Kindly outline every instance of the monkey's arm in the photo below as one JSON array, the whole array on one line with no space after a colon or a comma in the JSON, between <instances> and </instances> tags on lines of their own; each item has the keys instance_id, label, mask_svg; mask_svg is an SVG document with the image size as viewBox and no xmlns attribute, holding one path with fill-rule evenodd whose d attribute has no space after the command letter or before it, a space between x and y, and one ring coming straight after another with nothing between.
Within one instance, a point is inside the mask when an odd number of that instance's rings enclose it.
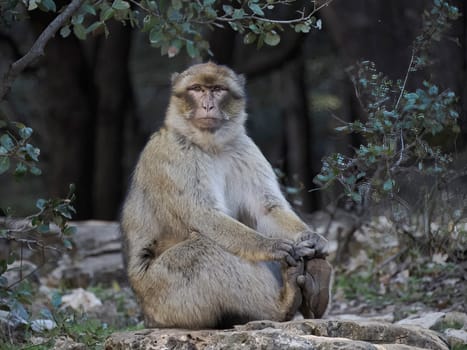
<instances>
[{"instance_id":1,"label":"monkey's arm","mask_svg":"<svg viewBox=\"0 0 467 350\"><path fill-rule=\"evenodd\" d=\"M257 225L256 227L258 231L271 237L282 237L296 240L295 249L296 256L326 256L327 240L319 234L311 231L308 225L299 218L292 209L282 193L272 168L256 146L254 145L250 148L255 152L256 166L261 177L255 179L256 181L251 187L255 189L254 195L248 196L247 200L254 213Z\"/></svg>"},{"instance_id":2,"label":"monkey's arm","mask_svg":"<svg viewBox=\"0 0 467 350\"><path fill-rule=\"evenodd\" d=\"M250 228L238 221L216 209L197 207L190 219L190 226L197 232L210 238L222 246L228 251L251 261L286 260L290 265L294 265L294 241L280 238L269 238Z\"/></svg>"}]
</instances>

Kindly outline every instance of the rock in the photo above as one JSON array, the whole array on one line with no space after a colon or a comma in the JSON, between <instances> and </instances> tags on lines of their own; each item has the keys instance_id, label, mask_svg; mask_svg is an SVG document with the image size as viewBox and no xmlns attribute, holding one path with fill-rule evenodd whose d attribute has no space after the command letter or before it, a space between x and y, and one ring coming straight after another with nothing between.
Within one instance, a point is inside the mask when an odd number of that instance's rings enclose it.
<instances>
[{"instance_id":1,"label":"rock","mask_svg":"<svg viewBox=\"0 0 467 350\"><path fill-rule=\"evenodd\" d=\"M388 313L386 314L376 315L366 316L362 316L354 314L345 314L333 315L332 317L339 320L356 321L368 321L387 322L392 323L394 320L394 314L392 313Z\"/></svg>"},{"instance_id":2,"label":"rock","mask_svg":"<svg viewBox=\"0 0 467 350\"><path fill-rule=\"evenodd\" d=\"M7 285L14 285L18 283L26 278L29 278L35 281L39 280L38 279L38 274L35 272L39 269L35 264L29 261L25 260L15 260L12 264L7 265L7 271L2 274L8 281Z\"/></svg>"},{"instance_id":3,"label":"rock","mask_svg":"<svg viewBox=\"0 0 467 350\"><path fill-rule=\"evenodd\" d=\"M65 285L72 288L85 287L92 284L110 285L113 281L122 282L126 282L126 274L123 267L122 246L118 222L111 222L91 220L82 222L73 222L72 225L77 227L77 232L73 237L74 246L73 255L64 254L57 266L48 277L47 284L53 286Z\"/></svg>"},{"instance_id":4,"label":"rock","mask_svg":"<svg viewBox=\"0 0 467 350\"><path fill-rule=\"evenodd\" d=\"M228 330L199 330L195 331L175 329L149 329L133 332L114 333L105 341L105 350L142 349L177 349L202 350L241 349L245 350L254 349L320 349L327 350L331 349L392 350L409 350L422 349L447 350L449 346L433 331L412 326L393 325L385 322L357 322L338 320L302 320L281 323L269 321L256 321Z\"/></svg>"},{"instance_id":5,"label":"rock","mask_svg":"<svg viewBox=\"0 0 467 350\"><path fill-rule=\"evenodd\" d=\"M92 292L86 291L82 288L78 288L71 293L63 296L62 299L62 307L70 307L75 310L80 311L88 312L98 307L102 306L101 300L96 297Z\"/></svg>"},{"instance_id":6,"label":"rock","mask_svg":"<svg viewBox=\"0 0 467 350\"><path fill-rule=\"evenodd\" d=\"M462 329L467 330L467 314L460 312L447 312L445 316L437 321L431 328L432 329L440 331L451 328L458 329Z\"/></svg>"},{"instance_id":7,"label":"rock","mask_svg":"<svg viewBox=\"0 0 467 350\"><path fill-rule=\"evenodd\" d=\"M36 332L42 333L41 332L49 331L57 327L57 325L55 321L48 319L38 319L30 322L31 329Z\"/></svg>"},{"instance_id":8,"label":"rock","mask_svg":"<svg viewBox=\"0 0 467 350\"><path fill-rule=\"evenodd\" d=\"M446 313L442 312L432 312L428 313L424 313L420 315L416 316L412 316L401 320L395 323L401 325L408 325L419 326L425 328L431 329L433 326L439 322L445 317Z\"/></svg>"},{"instance_id":9,"label":"rock","mask_svg":"<svg viewBox=\"0 0 467 350\"><path fill-rule=\"evenodd\" d=\"M467 333L465 330L457 329L445 329L444 334L447 339L449 344L452 349L457 348L455 347L460 348L461 345L466 346L462 349L467 349Z\"/></svg>"},{"instance_id":10,"label":"rock","mask_svg":"<svg viewBox=\"0 0 467 350\"><path fill-rule=\"evenodd\" d=\"M68 337L62 336L63 337L58 337L55 341L54 345L53 350L87 350L88 348L85 344L76 342L72 340L72 339Z\"/></svg>"}]
</instances>

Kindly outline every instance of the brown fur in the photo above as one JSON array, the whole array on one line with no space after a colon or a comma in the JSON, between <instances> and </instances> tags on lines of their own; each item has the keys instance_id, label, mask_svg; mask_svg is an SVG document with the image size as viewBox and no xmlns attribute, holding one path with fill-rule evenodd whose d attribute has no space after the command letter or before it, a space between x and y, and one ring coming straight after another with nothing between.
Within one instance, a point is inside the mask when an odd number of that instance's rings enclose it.
<instances>
[{"instance_id":1,"label":"brown fur","mask_svg":"<svg viewBox=\"0 0 467 350\"><path fill-rule=\"evenodd\" d=\"M197 328L222 327L257 319L286 320L291 318L302 303L302 294L296 278L309 281L301 257L309 254L311 248L322 251L327 240L316 234L311 238L309 229L291 209L281 193L272 168L244 130L245 108L244 78L225 67L208 63L194 66L172 77L173 91L163 128L153 135L140 156L122 212L121 226L125 241L127 270L131 284L142 306L148 326Z\"/></svg>"}]
</instances>

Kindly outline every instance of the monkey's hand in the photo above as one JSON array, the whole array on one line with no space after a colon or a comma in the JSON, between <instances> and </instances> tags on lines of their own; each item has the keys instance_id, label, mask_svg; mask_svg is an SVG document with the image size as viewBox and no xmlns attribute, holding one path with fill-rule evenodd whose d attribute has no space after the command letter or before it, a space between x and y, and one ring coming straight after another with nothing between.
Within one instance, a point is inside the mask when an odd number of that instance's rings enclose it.
<instances>
[{"instance_id":1,"label":"monkey's hand","mask_svg":"<svg viewBox=\"0 0 467 350\"><path fill-rule=\"evenodd\" d=\"M295 255L295 247L293 247L297 244L293 241L288 239L268 239L269 243L268 251L269 255L272 260L282 260L286 262L290 266L296 266L297 262L294 257Z\"/></svg>"},{"instance_id":2,"label":"monkey's hand","mask_svg":"<svg viewBox=\"0 0 467 350\"><path fill-rule=\"evenodd\" d=\"M305 231L300 234L296 239L294 248L295 252L294 258L296 259L304 257L311 259L312 258L323 258L329 254L327 250L328 246L328 241L324 237L317 233L309 231Z\"/></svg>"}]
</instances>

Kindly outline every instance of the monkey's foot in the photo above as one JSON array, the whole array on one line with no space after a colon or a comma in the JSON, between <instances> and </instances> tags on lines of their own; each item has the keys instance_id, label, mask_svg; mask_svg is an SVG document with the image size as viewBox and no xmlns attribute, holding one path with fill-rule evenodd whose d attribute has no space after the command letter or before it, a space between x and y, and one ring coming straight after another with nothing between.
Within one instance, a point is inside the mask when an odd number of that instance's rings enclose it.
<instances>
[{"instance_id":1,"label":"monkey's foot","mask_svg":"<svg viewBox=\"0 0 467 350\"><path fill-rule=\"evenodd\" d=\"M285 289L285 293L283 297L285 302L285 308L286 312L285 316L285 320L289 320L293 318L296 313L303 302L302 291L302 284L300 281L306 279L304 278L305 270L304 261L302 260L297 261L295 266L288 266L285 262L283 265L283 276L286 288Z\"/></svg>"},{"instance_id":2,"label":"monkey's foot","mask_svg":"<svg viewBox=\"0 0 467 350\"><path fill-rule=\"evenodd\" d=\"M303 301L300 310L305 318L321 318L327 308L329 301L332 273L332 266L324 259L313 259L306 261L305 274L304 273L305 278L298 282L302 287Z\"/></svg>"}]
</instances>

